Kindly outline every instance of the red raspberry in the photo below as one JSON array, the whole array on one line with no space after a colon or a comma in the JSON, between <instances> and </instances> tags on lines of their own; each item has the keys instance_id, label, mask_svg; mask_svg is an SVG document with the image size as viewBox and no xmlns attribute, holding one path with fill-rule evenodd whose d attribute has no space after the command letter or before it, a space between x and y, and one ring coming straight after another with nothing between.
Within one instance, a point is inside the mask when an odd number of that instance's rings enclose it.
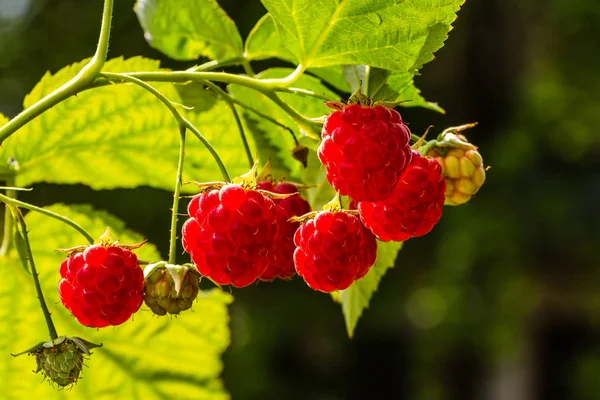
<instances>
[{"instance_id":1,"label":"red raspberry","mask_svg":"<svg viewBox=\"0 0 600 400\"><path fill-rule=\"evenodd\" d=\"M318 149L318 157L327 169L327 179L336 191L357 201L376 201L384 199L390 194L399 177L410 162L411 152L409 144L410 130L403 124L399 113L381 105L366 107L355 104L345 106L341 111L333 111L326 119L322 133L322 140Z\"/></svg>"},{"instance_id":2,"label":"red raspberry","mask_svg":"<svg viewBox=\"0 0 600 400\"><path fill-rule=\"evenodd\" d=\"M188 211L191 218L186 221L183 227L183 247L190 255L200 274L208 277L218 284L230 284L236 287L243 287L252 283L264 273L278 240L278 234L275 202L255 190L248 190L237 184L228 184L221 188L202 193L194 197L189 204Z\"/></svg>"},{"instance_id":3,"label":"red raspberry","mask_svg":"<svg viewBox=\"0 0 600 400\"><path fill-rule=\"evenodd\" d=\"M85 251L72 254L61 264L59 272L62 278L58 286L61 302L82 325L96 328L120 325L129 319L140 307L143 301L143 294L144 280L143 272L138 263L136 255L127 249L114 246L105 246L98 244L87 247Z\"/></svg>"},{"instance_id":4,"label":"red raspberry","mask_svg":"<svg viewBox=\"0 0 600 400\"><path fill-rule=\"evenodd\" d=\"M422 157L418 152L413 151L412 160L408 167L399 180L390 196L386 200L375 202L359 202L358 207L361 218L366 227L371 230L381 241L403 241L413 237L422 236L429 232L441 217L446 185L442 175L442 169L438 161L430 157Z\"/></svg>"},{"instance_id":5,"label":"red raspberry","mask_svg":"<svg viewBox=\"0 0 600 400\"><path fill-rule=\"evenodd\" d=\"M307 222L296 231L294 241L297 247L294 253L294 260L297 272L312 289L327 292L346 289L353 282L366 274L375 261L377 253L377 243L374 235L364 227L359 218L353 215L342 212L321 211L314 219Z\"/></svg>"},{"instance_id":6,"label":"red raspberry","mask_svg":"<svg viewBox=\"0 0 600 400\"><path fill-rule=\"evenodd\" d=\"M306 214L311 210L309 203L299 194L297 188L294 184L286 182L281 182L274 186L271 182L263 181L258 182L258 188L264 190L276 193L285 194L298 193L298 194L282 199L274 199L277 209L280 237L280 241L275 251L272 253L268 268L260 278L261 280L270 281L278 277L282 279L290 279L296 272L293 260L293 254L295 249L294 240L294 235L301 223L295 222L288 222L289 218Z\"/></svg>"}]
</instances>

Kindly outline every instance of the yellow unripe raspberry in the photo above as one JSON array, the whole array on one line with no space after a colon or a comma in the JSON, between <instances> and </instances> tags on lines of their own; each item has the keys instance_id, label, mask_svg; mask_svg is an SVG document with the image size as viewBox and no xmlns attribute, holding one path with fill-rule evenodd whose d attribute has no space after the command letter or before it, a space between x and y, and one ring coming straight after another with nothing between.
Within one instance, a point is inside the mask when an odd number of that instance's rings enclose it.
<instances>
[{"instance_id":1,"label":"yellow unripe raspberry","mask_svg":"<svg viewBox=\"0 0 600 400\"><path fill-rule=\"evenodd\" d=\"M474 146L469 143L463 135L456 135L460 140L465 142L466 146L462 147L442 147L431 149L426 155L433 157L441 164L446 182L445 205L458 205L466 203L481 187L485 180L486 174L481 155Z\"/></svg>"}]
</instances>

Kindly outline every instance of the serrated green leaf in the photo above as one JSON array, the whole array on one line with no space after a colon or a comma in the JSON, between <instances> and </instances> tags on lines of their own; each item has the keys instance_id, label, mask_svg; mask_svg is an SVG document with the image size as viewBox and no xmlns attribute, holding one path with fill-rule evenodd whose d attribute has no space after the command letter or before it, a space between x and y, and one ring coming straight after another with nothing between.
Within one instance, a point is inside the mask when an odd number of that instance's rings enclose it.
<instances>
[{"instance_id":1,"label":"serrated green leaf","mask_svg":"<svg viewBox=\"0 0 600 400\"><path fill-rule=\"evenodd\" d=\"M177 60L192 60L202 56L215 60L239 57L242 55L242 40L238 30L233 20L227 16L216 0L138 0L134 8L145 34L146 39L151 46L161 51L168 56Z\"/></svg>"},{"instance_id":2,"label":"serrated green leaf","mask_svg":"<svg viewBox=\"0 0 600 400\"><path fill-rule=\"evenodd\" d=\"M357 323L363 312L368 306L373 293L376 291L383 276L389 268L393 267L398 251L402 248L402 243L394 242L378 242L378 246L377 259L374 266L370 270L365 277L355 282L348 288L339 292L339 302L341 302L348 335L352 338Z\"/></svg>"},{"instance_id":3,"label":"serrated green leaf","mask_svg":"<svg viewBox=\"0 0 600 400\"><path fill-rule=\"evenodd\" d=\"M227 307L232 296L219 290L201 293L192 310L175 319L154 317L145 306L129 321L115 328L93 329L80 326L62 305L57 292L58 268L65 256L53 249L70 247L86 242L75 230L57 221L35 213L29 213L26 217L31 245L44 293L59 335L76 336L105 346L94 350L86 365L81 379L70 392L60 391L41 381L41 376L32 373L36 363L33 358L25 356L14 358L9 354L28 348L40 341L49 339L31 278L17 265L16 250L4 258L2 264L5 269L0 290L0 317L3 323L0 327L0 390L4 398L17 400L34 398L47 399L61 399L67 397L75 399L111 399L122 398L165 399L169 398L219 400L229 398L218 378L223 367L219 357L229 343ZM88 206L70 207L56 204L49 209L77 221L95 236L99 235L110 225L113 238L125 243L140 242L141 237L125 229L123 222L105 212L96 212ZM147 243L135 252L142 259L151 261L160 259L155 246Z\"/></svg>"},{"instance_id":4,"label":"serrated green leaf","mask_svg":"<svg viewBox=\"0 0 600 400\"><path fill-rule=\"evenodd\" d=\"M54 183L83 183L95 189L123 187L128 188L144 185L171 190L174 184L179 146L179 132L177 124L171 113L151 94L136 85L120 84L88 90L66 100L46 112L9 137L0 149L0 160L4 161L14 156L19 166L16 185L23 187L42 181ZM218 151L232 176L245 171L248 167L239 154L241 142L232 116L224 102L219 101L208 111L200 113L181 111L196 126ZM201 143L191 135L187 141L184 180L222 180L215 162ZM25 99L24 106L28 107L70 79L85 65L85 61L64 68L54 75L46 74ZM139 57L124 60L120 58L107 61L105 72L158 71L160 62ZM173 84L156 82L152 84L173 102L181 102Z\"/></svg>"},{"instance_id":5,"label":"serrated green leaf","mask_svg":"<svg viewBox=\"0 0 600 400\"><path fill-rule=\"evenodd\" d=\"M302 165L292 157L291 152L295 145L293 138L289 131L270 122L248 113L245 117L253 121L250 125L252 135L260 135L266 138L271 145L276 149L277 155L282 161L285 168L290 171L291 176L296 177L301 176ZM285 112L261 94L253 90L235 85L230 85L230 93L235 97L260 109L263 113L267 114L282 124L288 127L299 137L298 128ZM307 117L317 117L322 116L330 112L324 101L318 98L282 93L278 95L291 107ZM295 82L293 86L310 90L332 99L337 99L337 95L325 87L318 79L308 75L304 75ZM257 76L261 78L281 78L290 74L293 70L286 68L275 68L264 71Z\"/></svg>"},{"instance_id":6,"label":"serrated green leaf","mask_svg":"<svg viewBox=\"0 0 600 400\"><path fill-rule=\"evenodd\" d=\"M343 64L364 64L396 71L413 73L425 63L433 60L433 53L442 47L458 11L464 0L423 0L416 2L389 0L330 0L324 1L302 0L261 0L273 17L283 44L304 67L321 67Z\"/></svg>"},{"instance_id":7,"label":"serrated green leaf","mask_svg":"<svg viewBox=\"0 0 600 400\"><path fill-rule=\"evenodd\" d=\"M280 36L276 28L275 22L270 14L265 14L256 24L251 31L248 36L245 43L245 57L250 60L259 60L271 58L279 58L288 61L293 61L294 57L281 43Z\"/></svg>"}]
</instances>

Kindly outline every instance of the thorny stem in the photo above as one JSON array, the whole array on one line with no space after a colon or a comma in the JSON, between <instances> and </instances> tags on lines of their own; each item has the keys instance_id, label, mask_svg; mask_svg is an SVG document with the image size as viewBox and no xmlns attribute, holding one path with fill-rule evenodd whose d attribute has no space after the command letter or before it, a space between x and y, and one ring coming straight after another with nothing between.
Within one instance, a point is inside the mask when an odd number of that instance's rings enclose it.
<instances>
[{"instance_id":1,"label":"thorny stem","mask_svg":"<svg viewBox=\"0 0 600 400\"><path fill-rule=\"evenodd\" d=\"M104 0L104 6L102 22L98 45L95 54L88 64L74 77L69 81L23 111L0 128L0 145L13 133L44 112L70 97L90 87L102 69L106 60L111 24L113 4L113 0Z\"/></svg>"},{"instance_id":2,"label":"thorny stem","mask_svg":"<svg viewBox=\"0 0 600 400\"><path fill-rule=\"evenodd\" d=\"M28 234L26 224L22 214L16 206L10 204L11 211L18 223L24 240L24 244L27 260L24 260L30 264L30 265L36 291L39 302L42 309L49 333L51 340L57 339L58 335L45 300L41 287L38 274L36 268L28 237Z\"/></svg>"},{"instance_id":3,"label":"thorny stem","mask_svg":"<svg viewBox=\"0 0 600 400\"><path fill-rule=\"evenodd\" d=\"M237 125L248 160L250 168L252 168L254 164L254 160L252 154L242 123L231 96L221 88L210 81L206 81L205 84L222 97L231 109L233 115Z\"/></svg>"},{"instance_id":4,"label":"thorny stem","mask_svg":"<svg viewBox=\"0 0 600 400\"><path fill-rule=\"evenodd\" d=\"M0 256L5 256L8 252L12 244L14 219L13 218L7 207L5 211L4 222L4 230L2 243L0 247ZM15 177L12 175L6 178L6 187L14 186L15 182ZM6 189L6 197L11 198L16 198L16 191L14 190Z\"/></svg>"},{"instance_id":5,"label":"thorny stem","mask_svg":"<svg viewBox=\"0 0 600 400\"><path fill-rule=\"evenodd\" d=\"M169 264L175 264L176 260L177 231L178 213L181 186L185 152L185 143L186 125L179 125L180 135L180 143L179 154L176 177L174 192L174 197L172 209L171 225L170 240L170 244L168 260Z\"/></svg>"},{"instance_id":6,"label":"thorny stem","mask_svg":"<svg viewBox=\"0 0 600 400\"><path fill-rule=\"evenodd\" d=\"M0 194L0 200L6 204L10 207L18 207L27 209L48 216L64 223L72 227L82 234L89 243L92 244L94 243L94 238L85 229L75 222L68 218L43 208L27 203L18 200L5 195Z\"/></svg>"},{"instance_id":7,"label":"thorny stem","mask_svg":"<svg viewBox=\"0 0 600 400\"><path fill-rule=\"evenodd\" d=\"M243 65L247 60L243 57L235 57L237 58L232 58L220 61L214 60L205 63L188 69L187 72L195 72L208 71L220 68L242 64Z\"/></svg>"},{"instance_id":8,"label":"thorny stem","mask_svg":"<svg viewBox=\"0 0 600 400\"><path fill-rule=\"evenodd\" d=\"M151 85L131 75L105 72L101 75L110 80L110 81L117 80L115 81L122 80L131 82L140 86L154 95L170 110L179 124L184 126L192 132L205 146L215 160L225 181L229 182L231 180L226 168L215 149L210 143L198 130L195 126L180 114L171 101Z\"/></svg>"}]
</instances>

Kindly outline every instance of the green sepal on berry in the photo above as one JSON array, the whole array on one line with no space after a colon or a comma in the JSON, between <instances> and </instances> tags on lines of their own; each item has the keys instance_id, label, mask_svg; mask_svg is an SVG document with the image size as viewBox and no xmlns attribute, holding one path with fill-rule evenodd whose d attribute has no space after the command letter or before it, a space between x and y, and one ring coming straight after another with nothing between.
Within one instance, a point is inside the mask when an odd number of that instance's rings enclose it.
<instances>
[{"instance_id":1,"label":"green sepal on berry","mask_svg":"<svg viewBox=\"0 0 600 400\"><path fill-rule=\"evenodd\" d=\"M12 355L15 357L26 353L35 357L37 366L34 372L43 374L51 382L63 387L75 384L79 379L84 363L84 355L91 355L90 349L103 346L102 344L98 345L77 337L67 338L69 337L61 336L53 340L46 342L42 342L23 352Z\"/></svg>"},{"instance_id":2,"label":"green sepal on berry","mask_svg":"<svg viewBox=\"0 0 600 400\"><path fill-rule=\"evenodd\" d=\"M144 302L156 315L163 316L167 314L176 315L183 311L187 310L191 307L199 292L199 275L195 267L189 264L179 265L168 264L165 260L156 263L148 264L144 270Z\"/></svg>"}]
</instances>

